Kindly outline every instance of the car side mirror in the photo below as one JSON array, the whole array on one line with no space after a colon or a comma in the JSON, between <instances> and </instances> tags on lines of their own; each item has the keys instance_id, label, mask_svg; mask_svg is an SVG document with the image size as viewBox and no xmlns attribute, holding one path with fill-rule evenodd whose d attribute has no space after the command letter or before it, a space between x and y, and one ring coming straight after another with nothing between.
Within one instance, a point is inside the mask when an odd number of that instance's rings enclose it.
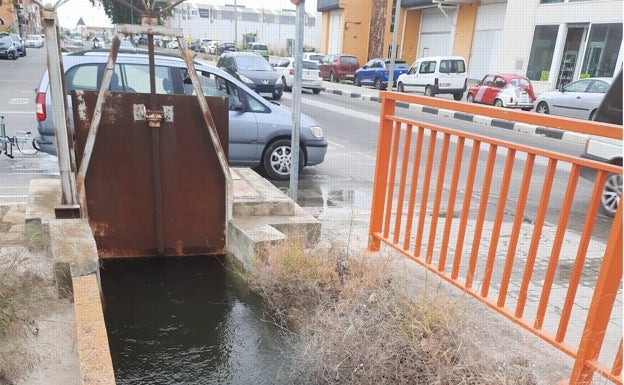
<instances>
[{"instance_id":1,"label":"car side mirror","mask_svg":"<svg viewBox=\"0 0 624 385\"><path fill-rule=\"evenodd\" d=\"M365 65L361 68L366 69L369 67Z\"/></svg>"}]
</instances>

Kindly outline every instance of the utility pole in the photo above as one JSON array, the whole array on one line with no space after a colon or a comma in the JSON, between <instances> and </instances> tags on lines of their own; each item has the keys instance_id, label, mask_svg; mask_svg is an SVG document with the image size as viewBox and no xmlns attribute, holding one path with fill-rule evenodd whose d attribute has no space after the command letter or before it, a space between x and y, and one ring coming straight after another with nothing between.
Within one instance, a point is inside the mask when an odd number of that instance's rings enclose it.
<instances>
[{"instance_id":1,"label":"utility pole","mask_svg":"<svg viewBox=\"0 0 624 385\"><path fill-rule=\"evenodd\" d=\"M294 47L294 57L295 61L294 66L295 72L292 93L293 100L292 117L293 126L291 136L291 154L290 177L289 190L291 200L296 204L297 200L299 161L300 156L299 151L300 126L301 110L301 99L302 59L305 10L304 0L291 0L292 3L296 5L296 37Z\"/></svg>"},{"instance_id":2,"label":"utility pole","mask_svg":"<svg viewBox=\"0 0 624 385\"><path fill-rule=\"evenodd\" d=\"M234 0L234 31L235 35L234 37L235 51L238 51L238 25L237 6L237 2L238 1Z\"/></svg>"},{"instance_id":3,"label":"utility pole","mask_svg":"<svg viewBox=\"0 0 624 385\"><path fill-rule=\"evenodd\" d=\"M395 60L397 56L397 38L399 22L399 17L401 4L401 0L396 0L395 8L394 21L394 25L392 37L391 52L389 74L388 85L387 89L391 91L393 87L394 80L394 76Z\"/></svg>"}]
</instances>

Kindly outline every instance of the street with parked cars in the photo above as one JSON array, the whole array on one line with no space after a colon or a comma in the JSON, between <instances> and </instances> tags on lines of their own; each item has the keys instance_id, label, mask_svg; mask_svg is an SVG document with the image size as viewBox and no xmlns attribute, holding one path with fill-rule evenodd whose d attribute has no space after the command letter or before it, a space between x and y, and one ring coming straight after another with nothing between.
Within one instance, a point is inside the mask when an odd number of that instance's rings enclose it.
<instances>
[{"instance_id":1,"label":"street with parked cars","mask_svg":"<svg viewBox=\"0 0 624 385\"><path fill-rule=\"evenodd\" d=\"M275 183L288 178L290 171L290 150L289 133L292 122L290 110L286 108L292 97L288 95L281 104L270 102L264 98L272 99L272 93L260 94L233 75L203 59L196 62L203 88L207 95L227 96L230 101L230 161L232 165L245 165L253 167ZM373 158L376 126L373 108L378 109L378 104L328 94L312 95L325 89L335 93L334 87L342 87L349 96L356 92L374 95L379 91L373 87L357 86L351 82L343 80L337 83L321 81L320 87L304 87L302 133L304 141L301 178L315 180L323 174L341 177L330 170L338 170L345 161L341 157L339 148L346 142L353 153L364 153ZM64 55L64 66L67 76L68 89L98 90L104 65L108 56L108 50L85 50ZM118 65L111 86L111 92L149 92L145 71L139 70L137 66L145 65L147 60L145 51L120 53ZM36 143L43 153L55 154L54 132L47 75L44 74L38 88L39 92L34 100L37 112L37 136ZM157 93L186 94L192 93L185 74L183 61L169 55L158 58L157 63L168 68L166 77L159 75ZM281 79L285 72L289 74L293 68L294 57L271 57L270 61L275 65L266 71L276 74L277 81L285 90L292 89L290 76ZM619 202L621 178L609 178L609 185L605 187L605 204L600 211L608 217ZM602 149L596 149L596 141L575 145L561 141L552 140L558 150L574 156L582 156L586 153L602 153ZM85 70L90 66L94 66L94 76L89 83L74 84L75 72L79 69ZM537 136L529 141L528 136L514 133L514 137L505 140L526 140L530 145L543 146L549 141ZM247 137L250 120L255 122L256 142L250 144ZM357 135L348 128L355 124L359 127L370 126L371 134L365 136L361 130ZM262 132L261 127L271 127L278 139L271 141L272 134ZM43 60L44 50L34 50L39 59L33 59L31 53L26 60ZM454 94L437 93L432 97L455 98ZM237 52L237 54L254 55L262 62L269 64L259 55L247 52ZM481 125L471 124L476 132L484 131ZM509 85L515 87L521 83L508 78ZM615 155L622 143L612 143ZM474 86L484 82L471 81L471 87L466 87L467 92ZM613 163L619 160L609 157L601 160ZM461 64L451 65L450 70L461 68ZM466 122L454 123L463 128L467 126ZM487 130L489 135L497 134L491 128ZM278 68L280 62L288 65L282 69ZM509 135L508 130L501 130L501 135ZM316 72L313 61L310 71ZM404 89L403 92L424 92ZM410 68L420 68L423 64L422 60L418 66ZM560 92L566 92L565 85ZM13 61L3 61L4 65ZM245 154L255 154L252 158ZM331 143L344 143L337 146Z\"/></svg>"}]
</instances>

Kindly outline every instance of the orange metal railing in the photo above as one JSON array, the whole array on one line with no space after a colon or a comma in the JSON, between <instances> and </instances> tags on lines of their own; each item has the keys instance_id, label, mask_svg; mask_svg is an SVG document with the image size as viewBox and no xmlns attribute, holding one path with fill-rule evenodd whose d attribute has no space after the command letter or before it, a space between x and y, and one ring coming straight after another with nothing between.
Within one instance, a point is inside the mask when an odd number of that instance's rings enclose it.
<instances>
[{"instance_id":1,"label":"orange metal railing","mask_svg":"<svg viewBox=\"0 0 624 385\"><path fill-rule=\"evenodd\" d=\"M622 306L622 210L620 206L603 243L593 237L602 187L609 173L622 174L622 167L536 148L465 131L422 122L421 115L411 109L398 115L395 108L398 102L434 107L452 111L606 137L622 140L622 127L608 124L570 119L392 92L383 92L369 237L369 249L378 250L383 243L400 252L572 357L574 365L570 378L561 384L589 384L596 372L615 384L622 384L622 314L612 314L614 306ZM582 167L594 168L597 174L591 193L583 190L580 176ZM585 214L581 232L569 228L570 215L579 216L579 210ZM561 201L552 200L553 192L562 193ZM527 214L527 208L533 201L537 201L532 213Z\"/></svg>"}]
</instances>

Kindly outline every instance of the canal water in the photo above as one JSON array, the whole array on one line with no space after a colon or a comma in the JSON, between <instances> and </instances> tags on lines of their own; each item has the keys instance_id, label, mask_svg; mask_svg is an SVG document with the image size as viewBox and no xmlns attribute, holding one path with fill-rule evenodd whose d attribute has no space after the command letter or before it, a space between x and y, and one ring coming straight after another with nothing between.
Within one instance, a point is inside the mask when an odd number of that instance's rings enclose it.
<instances>
[{"instance_id":1,"label":"canal water","mask_svg":"<svg viewBox=\"0 0 624 385\"><path fill-rule=\"evenodd\" d=\"M220 384L274 384L282 359L282 341L276 326L266 321L260 299L249 290L243 280L233 272L225 257L200 256L179 258L117 259L104 261L101 272L105 318L117 385Z\"/></svg>"}]
</instances>

